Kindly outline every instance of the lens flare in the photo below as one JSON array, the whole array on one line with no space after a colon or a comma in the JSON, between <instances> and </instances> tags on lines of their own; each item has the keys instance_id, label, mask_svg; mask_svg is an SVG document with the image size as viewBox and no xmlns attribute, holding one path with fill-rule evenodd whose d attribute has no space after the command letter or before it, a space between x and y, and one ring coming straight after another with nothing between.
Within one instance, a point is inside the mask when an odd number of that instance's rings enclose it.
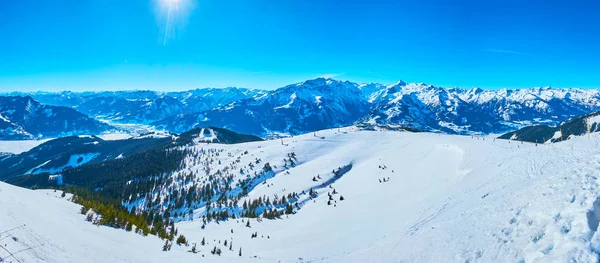
<instances>
[{"instance_id":1,"label":"lens flare","mask_svg":"<svg viewBox=\"0 0 600 263\"><path fill-rule=\"evenodd\" d=\"M162 45L166 46L170 40L175 39L179 33L183 30L187 22L187 20L193 8L193 0L156 0L157 23L159 24Z\"/></svg>"}]
</instances>

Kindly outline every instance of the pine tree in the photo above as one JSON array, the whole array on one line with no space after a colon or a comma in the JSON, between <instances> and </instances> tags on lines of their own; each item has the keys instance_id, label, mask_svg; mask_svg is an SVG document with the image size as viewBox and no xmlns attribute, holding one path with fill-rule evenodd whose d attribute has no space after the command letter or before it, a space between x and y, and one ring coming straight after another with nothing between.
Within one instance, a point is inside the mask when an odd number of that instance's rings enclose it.
<instances>
[{"instance_id":1,"label":"pine tree","mask_svg":"<svg viewBox=\"0 0 600 263\"><path fill-rule=\"evenodd\" d=\"M240 246L239 254L240 258L242 255L242 249Z\"/></svg>"},{"instance_id":2,"label":"pine tree","mask_svg":"<svg viewBox=\"0 0 600 263\"><path fill-rule=\"evenodd\" d=\"M205 239L204 236L201 242L201 245L204 246L205 246L206 242L205 243Z\"/></svg>"},{"instance_id":3,"label":"pine tree","mask_svg":"<svg viewBox=\"0 0 600 263\"><path fill-rule=\"evenodd\" d=\"M187 247L187 241L184 235L179 235L179 236L176 241L177 244L180 245L186 245Z\"/></svg>"},{"instance_id":4,"label":"pine tree","mask_svg":"<svg viewBox=\"0 0 600 263\"><path fill-rule=\"evenodd\" d=\"M166 240L164 245L163 246L163 251L169 251L171 248L171 243L170 245L169 240Z\"/></svg>"},{"instance_id":5,"label":"pine tree","mask_svg":"<svg viewBox=\"0 0 600 263\"><path fill-rule=\"evenodd\" d=\"M247 227L251 227L250 224L250 220L248 220L246 226Z\"/></svg>"}]
</instances>

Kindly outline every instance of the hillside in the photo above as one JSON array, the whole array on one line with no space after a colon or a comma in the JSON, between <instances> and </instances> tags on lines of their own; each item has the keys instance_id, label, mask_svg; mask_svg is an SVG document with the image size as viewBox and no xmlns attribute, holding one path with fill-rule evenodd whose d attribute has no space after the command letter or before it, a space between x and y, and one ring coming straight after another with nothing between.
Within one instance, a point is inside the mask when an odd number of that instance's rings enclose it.
<instances>
[{"instance_id":1,"label":"hillside","mask_svg":"<svg viewBox=\"0 0 600 263\"><path fill-rule=\"evenodd\" d=\"M163 147L171 143L171 138L146 138L122 140L103 140L94 136L71 136L48 141L26 152L6 158L0 159L0 180L6 180L29 174L37 175L46 173L55 174L60 174L64 168L71 167L76 167L90 163L94 163L114 159L124 158L126 156L155 147Z\"/></svg>"},{"instance_id":2,"label":"hillside","mask_svg":"<svg viewBox=\"0 0 600 263\"><path fill-rule=\"evenodd\" d=\"M76 225L68 227L78 243L103 242L105 235L120 241L101 243L100 253L91 253L90 261L107 258L140 260L151 262L199 260L204 256L206 260L218 262L461 262L469 261L496 262L563 262L567 261L594 262L596 257L598 218L596 204L599 197L596 160L586 158L599 154L600 137L578 138L552 145L539 145L463 136L387 131L363 131L350 127L301 135L281 140L263 141L232 145L198 142L193 145L176 147L185 153L185 159L176 171L165 174L159 182L124 198L124 205L137 211L164 211L174 221L179 233L186 236L189 247L173 245L171 251L160 252L163 242L154 237L139 238L134 234L105 227L96 228L84 221L85 217L50 208L59 205L44 201L34 192L18 189L7 191L0 188L1 202L22 204L8 207L17 217L34 218L28 211L37 211L30 202L46 206L41 220L27 219L38 225L21 235L42 235L44 240L54 240L59 249L69 245L59 233L45 228L62 229L60 224L74 221ZM79 254L63 249L22 252L23 257L35 258L40 255L53 261L72 262ZM98 236L87 240L80 230L89 227ZM52 223L42 221L46 218L70 218ZM133 255L119 247L137 247ZM198 254L186 253L195 242ZM222 250L221 256L210 253L215 246ZM6 224L6 214L0 214L0 224ZM78 207L68 203L74 214ZM20 222L11 218L8 222Z\"/></svg>"},{"instance_id":3,"label":"hillside","mask_svg":"<svg viewBox=\"0 0 600 263\"><path fill-rule=\"evenodd\" d=\"M588 114L570 119L556 126L552 127L544 125L540 125L525 127L515 131L504 134L499 137L501 139L507 139L521 141L540 143L544 143L548 142L552 143L567 140L576 136L581 136L600 131L600 112L596 112L594 113Z\"/></svg>"},{"instance_id":4,"label":"hillside","mask_svg":"<svg viewBox=\"0 0 600 263\"><path fill-rule=\"evenodd\" d=\"M81 207L69 201L69 195L63 198L60 191L54 192L50 190L34 191L23 189L0 182L0 206L3 210L0 214L0 238L3 249L0 249L0 262L49 262L56 263L99 262L169 262L176 253L180 260L192 260L191 254L182 252L163 253L160 249L162 243L160 239L151 237L145 237L133 233L106 227L99 227L91 224L85 220L85 216L79 213ZM8 252L15 256L10 256Z\"/></svg>"},{"instance_id":5,"label":"hillside","mask_svg":"<svg viewBox=\"0 0 600 263\"><path fill-rule=\"evenodd\" d=\"M4 97L0 96L0 140L12 140L42 138L86 134L97 134L109 131L115 128L68 107L54 106L42 104L30 97Z\"/></svg>"},{"instance_id":6,"label":"hillside","mask_svg":"<svg viewBox=\"0 0 600 263\"><path fill-rule=\"evenodd\" d=\"M141 167L134 170L148 172L144 168L154 167L152 171L160 171L172 169L173 163L179 162L184 158L180 155L170 156L176 159L165 162L167 154L163 153L167 148L205 142L232 144L256 141L262 141L262 139L251 135L240 134L224 129L212 127L203 129L192 130L180 135L174 135L166 133L148 133L127 139L117 140L106 140L93 136L73 136L60 138L47 141L25 152L0 158L0 180L27 187L47 187L63 183L77 185L105 177L109 172L104 168L109 167L111 171L120 167L123 173L130 173L131 167ZM77 175L73 175L72 170L81 166L91 167ZM66 170L67 177L63 178L62 173ZM51 175L61 175L55 178ZM105 172L99 174L99 170ZM139 176L147 176L145 173ZM49 177L55 179L49 181Z\"/></svg>"}]
</instances>

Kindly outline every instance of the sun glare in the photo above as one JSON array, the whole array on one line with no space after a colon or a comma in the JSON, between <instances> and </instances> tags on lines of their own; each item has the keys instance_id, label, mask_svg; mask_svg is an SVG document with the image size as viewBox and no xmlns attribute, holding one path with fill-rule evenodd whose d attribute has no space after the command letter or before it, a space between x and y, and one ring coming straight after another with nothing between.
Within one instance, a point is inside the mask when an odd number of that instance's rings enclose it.
<instances>
[{"instance_id":1,"label":"sun glare","mask_svg":"<svg viewBox=\"0 0 600 263\"><path fill-rule=\"evenodd\" d=\"M161 39L162 45L167 45L169 41L177 37L177 34L182 31L186 24L193 5L193 0L156 0L157 6L157 20L161 33Z\"/></svg>"}]
</instances>

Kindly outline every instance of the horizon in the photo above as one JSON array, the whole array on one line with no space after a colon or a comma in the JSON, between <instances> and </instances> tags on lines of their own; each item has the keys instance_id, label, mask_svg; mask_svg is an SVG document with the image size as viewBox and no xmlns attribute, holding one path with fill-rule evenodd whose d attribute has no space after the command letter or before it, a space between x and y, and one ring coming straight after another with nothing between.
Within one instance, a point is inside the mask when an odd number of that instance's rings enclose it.
<instances>
[{"instance_id":1,"label":"horizon","mask_svg":"<svg viewBox=\"0 0 600 263\"><path fill-rule=\"evenodd\" d=\"M541 87L600 89L600 36L594 26L600 22L594 11L600 9L600 3L589 1L574 3L547 1L540 3L516 1L456 1L428 0L423 2L379 0L367 2L354 0L341 3L316 1L269 3L259 0L237 3L227 3L211 0L139 0L126 2L114 0L98 2L63 1L53 2L36 0L25 3L9 1L0 2L0 28L11 40L0 42L0 91L108 91L131 90L179 91L207 87L239 87L270 90L317 77L343 78L359 83L394 83L398 78L413 83L422 82L441 87L496 89L517 89Z\"/></svg>"},{"instance_id":2,"label":"horizon","mask_svg":"<svg viewBox=\"0 0 600 263\"><path fill-rule=\"evenodd\" d=\"M266 89L236 86L218 87L203 87L187 89L169 90L147 89L128 89L112 90L108 89L104 90L100 89L96 90L36 90L32 91L4 90L0 90L0 95L8 95L16 93L19 94L42 93L62 93L66 92L75 93L91 93L114 92L146 92L169 93L182 92L209 89L227 89L231 88L236 89L259 90L264 91L272 91L294 85L300 84L308 81L320 79L337 81L338 82L349 82L360 85L368 85L375 84L385 86L397 85L398 83L403 82L406 84L412 84L428 86L432 86L443 89L455 89L466 90L479 89L491 91L512 90L552 89L570 89L593 90L600 90L600 87L596 88L566 87L539 86L511 88L495 88L473 87L466 88L462 87L448 87L435 85L424 82L409 82L402 80L398 80L391 83L363 82L357 82L345 79L324 77L317 77L283 85L276 88Z\"/></svg>"}]
</instances>

